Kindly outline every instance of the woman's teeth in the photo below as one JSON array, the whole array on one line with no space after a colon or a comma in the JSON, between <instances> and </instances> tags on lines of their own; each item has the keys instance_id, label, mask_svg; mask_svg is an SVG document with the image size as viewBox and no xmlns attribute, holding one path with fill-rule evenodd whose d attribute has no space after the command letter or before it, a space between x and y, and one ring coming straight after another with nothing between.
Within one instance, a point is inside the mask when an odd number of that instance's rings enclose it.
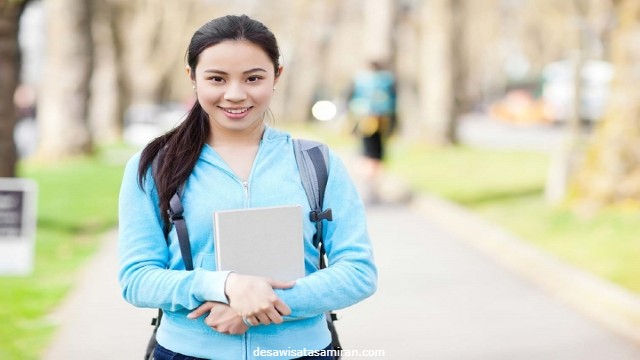
<instances>
[{"instance_id":1,"label":"woman's teeth","mask_svg":"<svg viewBox=\"0 0 640 360\"><path fill-rule=\"evenodd\" d=\"M246 112L250 108L243 108L241 109L222 109L226 112L233 114L241 114Z\"/></svg>"}]
</instances>

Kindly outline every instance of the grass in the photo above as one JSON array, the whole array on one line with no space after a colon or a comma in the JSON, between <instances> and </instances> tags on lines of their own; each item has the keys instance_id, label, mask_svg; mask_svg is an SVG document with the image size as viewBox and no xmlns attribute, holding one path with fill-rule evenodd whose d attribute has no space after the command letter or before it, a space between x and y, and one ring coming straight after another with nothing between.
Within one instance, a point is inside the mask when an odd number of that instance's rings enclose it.
<instances>
[{"instance_id":1,"label":"grass","mask_svg":"<svg viewBox=\"0 0 640 360\"><path fill-rule=\"evenodd\" d=\"M128 150L114 148L98 152L95 156L70 161L54 166L31 163L22 163L19 170L21 177L34 179L38 185L38 216L34 268L32 274L22 277L0 277L0 326L0 359L39 359L57 326L48 316L60 303L73 284L76 272L97 247L101 234L117 224L117 199L123 168L123 162Z\"/></svg>"},{"instance_id":2,"label":"grass","mask_svg":"<svg viewBox=\"0 0 640 360\"><path fill-rule=\"evenodd\" d=\"M546 157L542 154L537 153L475 149L467 147L445 148L429 148L423 145L395 144L390 150L388 162L391 170L404 175L414 188L423 191L436 193L467 206L475 207L534 194L540 194L543 190L543 185L547 163Z\"/></svg>"},{"instance_id":3,"label":"grass","mask_svg":"<svg viewBox=\"0 0 640 360\"><path fill-rule=\"evenodd\" d=\"M535 152L494 150L465 147L431 148L423 145L394 143L389 154L388 169L409 181L417 191L434 194L461 204L523 239L532 243L563 260L640 294L640 236L638 224L640 209L626 208L610 208L588 219L580 216L567 207L561 206L553 207L544 202L544 185L549 160L546 154Z\"/></svg>"}]
</instances>

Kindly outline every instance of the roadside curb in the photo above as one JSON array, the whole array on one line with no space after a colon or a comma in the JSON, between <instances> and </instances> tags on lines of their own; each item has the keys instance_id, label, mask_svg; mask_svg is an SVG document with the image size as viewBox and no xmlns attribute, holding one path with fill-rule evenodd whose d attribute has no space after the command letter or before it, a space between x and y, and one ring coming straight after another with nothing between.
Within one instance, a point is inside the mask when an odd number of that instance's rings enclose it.
<instances>
[{"instance_id":1,"label":"roadside curb","mask_svg":"<svg viewBox=\"0 0 640 360\"><path fill-rule=\"evenodd\" d=\"M552 295L618 334L640 345L640 297L626 289L571 266L529 244L504 230L498 226L486 221L463 207L433 196L416 195L410 206L440 225L461 240L484 253L506 268L538 285Z\"/></svg>"}]
</instances>

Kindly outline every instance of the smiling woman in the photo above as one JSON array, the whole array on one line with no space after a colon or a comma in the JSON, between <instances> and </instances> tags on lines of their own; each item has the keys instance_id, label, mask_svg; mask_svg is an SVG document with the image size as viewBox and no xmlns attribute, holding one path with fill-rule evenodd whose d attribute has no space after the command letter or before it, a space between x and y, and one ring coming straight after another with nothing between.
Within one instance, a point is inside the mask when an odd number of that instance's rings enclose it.
<instances>
[{"instance_id":1,"label":"smiling woman","mask_svg":"<svg viewBox=\"0 0 640 360\"><path fill-rule=\"evenodd\" d=\"M263 24L246 16L225 16L206 23L193 36L187 52L187 73L198 98L187 117L174 129L154 140L130 160L125 171L120 196L120 282L125 299L136 306L163 309L163 319L157 330L157 345L153 355L155 359L253 359L256 348L272 350L307 349L313 354L333 349L325 312L353 305L371 295L376 290L377 272L373 260L364 207L342 161L330 150L327 155L328 175L323 201L324 209L333 209L333 221L324 221L323 242L329 266L320 270L319 249L314 246L317 225L309 218L303 219L301 240L304 256L305 276L292 282L217 269L212 215L215 211L256 207L299 206L307 212L311 211L308 198L301 181L291 136L266 125L264 119L274 95L275 87L283 70L275 37ZM181 234L188 231L190 245L183 248L178 239L178 231L169 218L169 205L175 194L179 194L187 227L179 229ZM311 355L303 359L333 359L333 356ZM195 260L186 262L183 251ZM261 238L254 241L271 241Z\"/></svg>"}]
</instances>

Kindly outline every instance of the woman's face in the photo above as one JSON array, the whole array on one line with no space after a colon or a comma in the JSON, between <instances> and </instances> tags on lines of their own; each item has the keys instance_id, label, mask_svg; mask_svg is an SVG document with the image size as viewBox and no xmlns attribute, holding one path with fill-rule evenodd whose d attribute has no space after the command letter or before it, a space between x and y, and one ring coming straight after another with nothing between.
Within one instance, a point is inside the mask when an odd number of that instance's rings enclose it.
<instances>
[{"instance_id":1,"label":"woman's face","mask_svg":"<svg viewBox=\"0 0 640 360\"><path fill-rule=\"evenodd\" d=\"M217 135L229 134L238 135L245 133L249 134L255 131L261 131L265 114L270 104L278 77L274 70L274 65L262 48L248 41L225 41L209 47L201 53L194 74L189 73L195 85L198 100L204 110L209 116L212 132Z\"/></svg>"}]
</instances>

